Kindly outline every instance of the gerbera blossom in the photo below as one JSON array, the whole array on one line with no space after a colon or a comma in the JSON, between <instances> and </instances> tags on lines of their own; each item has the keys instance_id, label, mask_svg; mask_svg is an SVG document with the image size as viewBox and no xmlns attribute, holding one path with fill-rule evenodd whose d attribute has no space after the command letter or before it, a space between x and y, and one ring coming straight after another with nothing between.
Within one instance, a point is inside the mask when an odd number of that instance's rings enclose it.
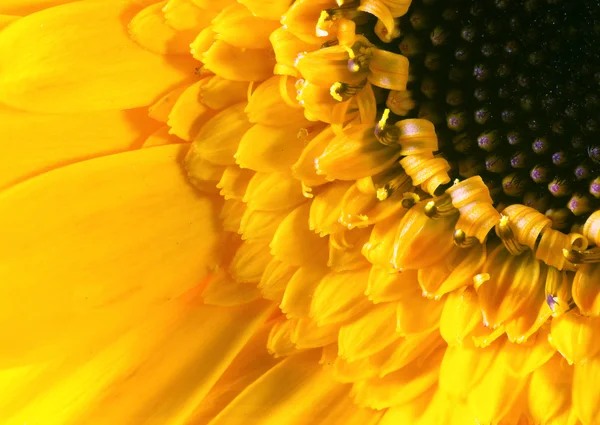
<instances>
[{"instance_id":1,"label":"gerbera blossom","mask_svg":"<svg viewBox=\"0 0 600 425\"><path fill-rule=\"evenodd\" d=\"M0 170L0 389L0 416L3 424L320 424L541 424L600 425L600 174L599 115L600 51L592 41L598 34L598 5L573 5L565 1L321 0L80 0L5 0L0 3L0 108L4 153Z\"/></svg>"}]
</instances>

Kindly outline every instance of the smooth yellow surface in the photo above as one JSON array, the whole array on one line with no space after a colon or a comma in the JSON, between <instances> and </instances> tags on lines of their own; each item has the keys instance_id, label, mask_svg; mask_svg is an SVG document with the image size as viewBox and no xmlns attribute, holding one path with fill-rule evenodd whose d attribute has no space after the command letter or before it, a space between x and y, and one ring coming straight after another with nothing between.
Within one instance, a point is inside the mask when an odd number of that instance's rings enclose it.
<instances>
[{"instance_id":1,"label":"smooth yellow surface","mask_svg":"<svg viewBox=\"0 0 600 425\"><path fill-rule=\"evenodd\" d=\"M195 191L186 181L180 165L187 145L171 145L104 157L60 168L13 187L0 195L0 322L12 325L0 327L0 339L12 342L1 346L0 364L23 362L47 351L55 354L65 345L86 344L130 326L131 321L147 315L151 309L182 293L200 282L218 261L218 234L220 227L216 220L218 203Z\"/></svg>"},{"instance_id":2,"label":"smooth yellow surface","mask_svg":"<svg viewBox=\"0 0 600 425\"><path fill-rule=\"evenodd\" d=\"M161 94L193 74L194 62L191 58L173 56L169 58L149 52L133 41L127 32L127 23L141 7L126 0L90 0L72 3L44 10L21 19L0 33L0 101L17 108L42 112L76 112L132 108L149 105L158 98Z\"/></svg>"}]
</instances>

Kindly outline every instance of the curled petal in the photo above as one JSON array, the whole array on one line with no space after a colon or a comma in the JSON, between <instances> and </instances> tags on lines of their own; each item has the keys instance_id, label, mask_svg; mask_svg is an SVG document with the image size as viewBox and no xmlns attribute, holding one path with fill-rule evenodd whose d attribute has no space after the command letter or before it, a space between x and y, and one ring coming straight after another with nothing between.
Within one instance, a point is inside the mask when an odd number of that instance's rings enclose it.
<instances>
[{"instance_id":1,"label":"curled petal","mask_svg":"<svg viewBox=\"0 0 600 425\"><path fill-rule=\"evenodd\" d=\"M391 90L406 90L406 86L408 79L408 59L401 55L374 48L371 59L369 62L369 68L370 72L367 78L369 82L376 86Z\"/></svg>"},{"instance_id":2,"label":"curled petal","mask_svg":"<svg viewBox=\"0 0 600 425\"><path fill-rule=\"evenodd\" d=\"M552 222L550 219L533 208L518 204L514 204L505 208L502 213L508 217L509 217L511 226L517 238L518 242L529 247L530 249L534 250L539 235L546 227L550 226Z\"/></svg>"},{"instance_id":3,"label":"curled petal","mask_svg":"<svg viewBox=\"0 0 600 425\"><path fill-rule=\"evenodd\" d=\"M493 201L490 195L489 190L483 181L480 176L473 176L454 185L445 192L451 196L453 206L458 209L459 209L474 202L481 203L492 204Z\"/></svg>"},{"instance_id":4,"label":"curled petal","mask_svg":"<svg viewBox=\"0 0 600 425\"><path fill-rule=\"evenodd\" d=\"M490 204L479 202L474 202L463 207L459 211L460 215L455 228L463 231L467 237L474 237L478 239L480 243L484 243L487 236L491 229L499 223L501 216L495 208Z\"/></svg>"},{"instance_id":5,"label":"curled petal","mask_svg":"<svg viewBox=\"0 0 600 425\"><path fill-rule=\"evenodd\" d=\"M390 42L392 38L397 32L396 24L393 16L389 8L380 0L362 0L358 10L374 15L383 25L385 29L382 35L382 41L386 42Z\"/></svg>"},{"instance_id":6,"label":"curled petal","mask_svg":"<svg viewBox=\"0 0 600 425\"><path fill-rule=\"evenodd\" d=\"M415 186L421 185L424 190L430 194L434 194L437 188L441 185L450 182L450 178L447 172L450 170L450 166L444 158L440 157L434 157L431 152L407 156L400 160L400 164L411 178Z\"/></svg>"},{"instance_id":7,"label":"curled petal","mask_svg":"<svg viewBox=\"0 0 600 425\"><path fill-rule=\"evenodd\" d=\"M596 211L589 216L584 225L583 229L583 233L585 237L589 240L589 242L596 245L600 245L600 211Z\"/></svg>"},{"instance_id":8,"label":"curled petal","mask_svg":"<svg viewBox=\"0 0 600 425\"><path fill-rule=\"evenodd\" d=\"M592 316L600 316L600 264L583 264L577 270L573 282L572 293L573 299L579 308L581 314Z\"/></svg>"},{"instance_id":9,"label":"curled petal","mask_svg":"<svg viewBox=\"0 0 600 425\"><path fill-rule=\"evenodd\" d=\"M422 119L406 119L397 122L395 125L400 131L398 138L398 143L402 146L401 155L412 155L426 153L438 150L438 139L433 125L430 121Z\"/></svg>"}]
</instances>

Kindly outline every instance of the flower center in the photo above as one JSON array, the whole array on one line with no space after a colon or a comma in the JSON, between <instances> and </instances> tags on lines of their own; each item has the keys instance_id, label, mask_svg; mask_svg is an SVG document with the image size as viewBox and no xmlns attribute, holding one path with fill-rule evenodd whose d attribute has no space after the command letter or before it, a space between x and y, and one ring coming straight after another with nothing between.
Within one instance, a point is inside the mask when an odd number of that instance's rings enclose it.
<instances>
[{"instance_id":1,"label":"flower center","mask_svg":"<svg viewBox=\"0 0 600 425\"><path fill-rule=\"evenodd\" d=\"M488 187L496 205L525 204L551 217L555 229L569 229L573 224L582 223L600 204L600 49L594 41L600 33L600 5L596 2L573 2L562 0L416 0L400 22L401 38L381 47L406 55L410 61L410 78L408 86L416 106L407 116L427 118L435 124L441 151L452 167L451 177L462 179L479 174Z\"/></svg>"}]
</instances>

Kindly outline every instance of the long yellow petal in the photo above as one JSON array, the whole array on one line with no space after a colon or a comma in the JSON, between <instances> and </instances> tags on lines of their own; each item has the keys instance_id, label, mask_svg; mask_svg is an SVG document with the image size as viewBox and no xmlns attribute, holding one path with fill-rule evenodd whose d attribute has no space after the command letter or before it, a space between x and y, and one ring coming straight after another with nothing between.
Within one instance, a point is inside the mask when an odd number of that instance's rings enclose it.
<instances>
[{"instance_id":1,"label":"long yellow petal","mask_svg":"<svg viewBox=\"0 0 600 425\"><path fill-rule=\"evenodd\" d=\"M3 153L0 157L0 189L4 188L37 174L55 167L99 156L128 150L140 146L143 140L158 128L158 124L149 119L144 110L114 111L97 112L65 116L24 112L0 106L0 137Z\"/></svg>"},{"instance_id":2,"label":"long yellow petal","mask_svg":"<svg viewBox=\"0 0 600 425\"><path fill-rule=\"evenodd\" d=\"M122 0L93 0L67 4L42 11L21 19L0 33L0 100L4 103L22 109L43 112L75 112L126 109L149 105L162 93L192 75L194 67L192 58L175 56L169 58L149 52L133 41L127 32L126 23L141 7Z\"/></svg>"},{"instance_id":3,"label":"long yellow petal","mask_svg":"<svg viewBox=\"0 0 600 425\"><path fill-rule=\"evenodd\" d=\"M148 314L151 308L187 290L199 282L217 262L219 233L214 201L199 194L187 183L180 167L187 145L170 145L100 158L54 170L4 191L0 196L0 322L13 324L0 329L1 339L12 343L1 346L0 359L25 361L28 354L34 356L47 349L58 350L62 343L85 344L129 325L132 320Z\"/></svg>"}]
</instances>

